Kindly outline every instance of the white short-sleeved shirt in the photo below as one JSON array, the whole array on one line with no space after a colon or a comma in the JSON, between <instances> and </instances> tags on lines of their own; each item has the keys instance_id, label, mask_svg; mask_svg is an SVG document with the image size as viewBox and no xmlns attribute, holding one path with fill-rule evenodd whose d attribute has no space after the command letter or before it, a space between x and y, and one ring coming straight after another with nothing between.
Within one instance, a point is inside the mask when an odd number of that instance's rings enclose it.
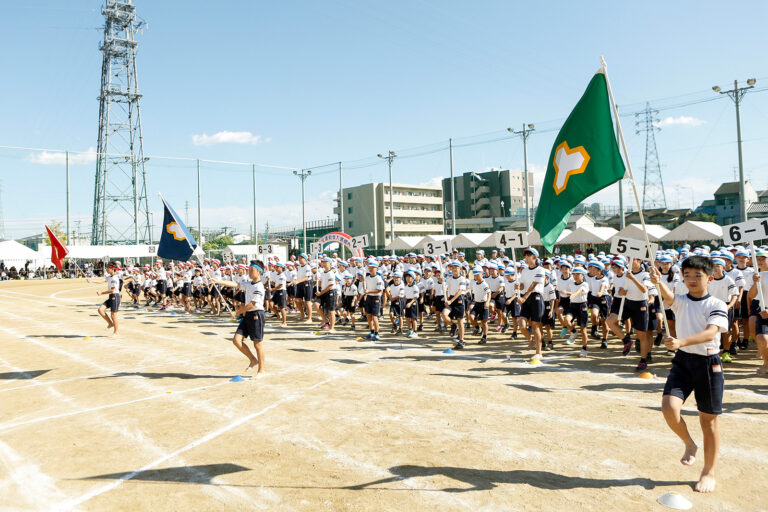
<instances>
[{"instance_id":1,"label":"white short-sleeved shirt","mask_svg":"<svg viewBox=\"0 0 768 512\"><path fill-rule=\"evenodd\" d=\"M721 279L714 278L708 285L707 290L710 295L722 301L727 305L729 303L732 296L739 296L738 288L732 279L728 275L724 275Z\"/></svg>"},{"instance_id":2,"label":"white short-sleeved shirt","mask_svg":"<svg viewBox=\"0 0 768 512\"><path fill-rule=\"evenodd\" d=\"M491 292L490 286L485 280L481 280L479 283L473 279L470 285L472 296L473 301L476 303L484 303L489 299Z\"/></svg>"},{"instance_id":3,"label":"white short-sleeved shirt","mask_svg":"<svg viewBox=\"0 0 768 512\"><path fill-rule=\"evenodd\" d=\"M409 300L417 298L420 296L420 291L418 286L415 282L411 285L405 285L404 290L404 296L406 300Z\"/></svg>"},{"instance_id":4,"label":"white short-sleeved shirt","mask_svg":"<svg viewBox=\"0 0 768 512\"><path fill-rule=\"evenodd\" d=\"M503 283L504 294L507 299L514 297L518 292L518 284L516 280L508 281L506 278Z\"/></svg>"},{"instance_id":5,"label":"white short-sleeved shirt","mask_svg":"<svg viewBox=\"0 0 768 512\"><path fill-rule=\"evenodd\" d=\"M319 291L322 291L329 287L332 287L335 283L335 273L332 269L328 271L318 271L318 279L319 285L318 287Z\"/></svg>"},{"instance_id":6,"label":"white short-sleeved shirt","mask_svg":"<svg viewBox=\"0 0 768 512\"><path fill-rule=\"evenodd\" d=\"M296 270L296 280L300 280L308 277L312 280L311 273L311 266L308 264L304 265L299 265Z\"/></svg>"},{"instance_id":7,"label":"white short-sleeved shirt","mask_svg":"<svg viewBox=\"0 0 768 512\"><path fill-rule=\"evenodd\" d=\"M627 290L626 300L639 301L648 300L648 292L641 292L637 285L627 277L625 272L624 280L625 279L623 287ZM648 288L652 285L649 273L643 270L639 271L641 272L635 273L633 272L634 278L647 288Z\"/></svg>"},{"instance_id":8,"label":"white short-sleeved shirt","mask_svg":"<svg viewBox=\"0 0 768 512\"><path fill-rule=\"evenodd\" d=\"M726 275L732 279L737 288L741 288L744 289L745 285L744 274L737 268L732 266L731 270L725 272Z\"/></svg>"},{"instance_id":9,"label":"white short-sleeved shirt","mask_svg":"<svg viewBox=\"0 0 768 512\"><path fill-rule=\"evenodd\" d=\"M542 293L544 284L545 276L543 267L538 265L535 267L531 268L526 265L522 269L519 276L519 282L521 286L521 293L525 295L532 284L536 283L533 293Z\"/></svg>"},{"instance_id":10,"label":"white short-sleeved shirt","mask_svg":"<svg viewBox=\"0 0 768 512\"><path fill-rule=\"evenodd\" d=\"M718 327L718 332L711 341L689 346L681 347L680 350L688 353L706 356L717 354L719 349L721 333L727 332L729 327L726 306L724 302L709 295L699 298L694 298L688 294L684 295L675 295L671 308L675 315L676 323L675 323L677 338L684 338L704 331L708 325L714 325Z\"/></svg>"},{"instance_id":11,"label":"white short-sleeved shirt","mask_svg":"<svg viewBox=\"0 0 768 512\"><path fill-rule=\"evenodd\" d=\"M549 303L551 301L556 299L556 293L555 288L551 282L545 285L543 290L542 297L545 303Z\"/></svg>"},{"instance_id":12,"label":"white short-sleeved shirt","mask_svg":"<svg viewBox=\"0 0 768 512\"><path fill-rule=\"evenodd\" d=\"M373 294L368 294L376 296L381 295L381 292L385 289L385 284L381 276L377 274L373 276L366 274L364 281L365 290L371 292L378 292Z\"/></svg>"},{"instance_id":13,"label":"white short-sleeved shirt","mask_svg":"<svg viewBox=\"0 0 768 512\"><path fill-rule=\"evenodd\" d=\"M589 285L586 280L581 282L583 283L578 284L574 281L570 284L571 294L570 302L573 304L577 304L586 303L588 299ZM581 289L585 291L580 292L578 296L574 298L573 294L574 294Z\"/></svg>"},{"instance_id":14,"label":"white short-sleeved shirt","mask_svg":"<svg viewBox=\"0 0 768 512\"><path fill-rule=\"evenodd\" d=\"M354 284L348 285L350 286L344 285L343 287L343 291L342 289L343 296L348 297L353 297L358 295L359 293L358 287L353 283Z\"/></svg>"},{"instance_id":15,"label":"white short-sleeved shirt","mask_svg":"<svg viewBox=\"0 0 768 512\"><path fill-rule=\"evenodd\" d=\"M443 283L438 282L437 278L432 276L431 280L433 281L432 284L432 290L434 291L434 295L437 296L445 296L445 286L446 288L445 281L441 282Z\"/></svg>"},{"instance_id":16,"label":"white short-sleeved shirt","mask_svg":"<svg viewBox=\"0 0 768 512\"><path fill-rule=\"evenodd\" d=\"M255 307L251 310L264 310L264 305L265 289L261 281L254 282L249 279L245 279L241 284L243 286L245 293L245 303L248 304L255 301Z\"/></svg>"},{"instance_id":17,"label":"white short-sleeved shirt","mask_svg":"<svg viewBox=\"0 0 768 512\"><path fill-rule=\"evenodd\" d=\"M744 291L749 291L754 284L753 277L755 272L754 267L748 266L743 268L735 267L742 273L743 281L743 287Z\"/></svg>"},{"instance_id":18,"label":"white short-sleeved shirt","mask_svg":"<svg viewBox=\"0 0 768 512\"><path fill-rule=\"evenodd\" d=\"M390 284L388 288L390 296L393 300L400 297L404 296L405 285L402 281L398 284L393 284L395 283Z\"/></svg>"},{"instance_id":19,"label":"white short-sleeved shirt","mask_svg":"<svg viewBox=\"0 0 768 512\"><path fill-rule=\"evenodd\" d=\"M601 287L605 286L605 292L606 294L610 285L609 279L605 276L601 277L596 277L588 276L587 282L588 282L590 292L595 296L603 296L599 294Z\"/></svg>"},{"instance_id":20,"label":"white short-sleeved shirt","mask_svg":"<svg viewBox=\"0 0 768 512\"><path fill-rule=\"evenodd\" d=\"M116 295L119 294L119 280L118 275L115 274L111 275L107 275L105 279L108 290L112 290L111 293Z\"/></svg>"},{"instance_id":21,"label":"white short-sleeved shirt","mask_svg":"<svg viewBox=\"0 0 768 512\"><path fill-rule=\"evenodd\" d=\"M446 296L450 299L454 297L459 291L466 291L467 289L466 279L463 276L455 277L451 275L445 280L446 288Z\"/></svg>"},{"instance_id":22,"label":"white short-sleeved shirt","mask_svg":"<svg viewBox=\"0 0 768 512\"><path fill-rule=\"evenodd\" d=\"M503 284L503 280L501 276L495 277L489 277L485 279L489 286L492 293L496 293L501 289Z\"/></svg>"},{"instance_id":23,"label":"white short-sleeved shirt","mask_svg":"<svg viewBox=\"0 0 768 512\"><path fill-rule=\"evenodd\" d=\"M278 274L273 275L272 281L275 283L274 288L276 290L286 290L287 277L285 271Z\"/></svg>"},{"instance_id":24,"label":"white short-sleeved shirt","mask_svg":"<svg viewBox=\"0 0 768 512\"><path fill-rule=\"evenodd\" d=\"M565 292L563 295L564 298L567 298L565 294L570 294L572 291L572 286L574 282L573 276L569 275L566 279L561 273L557 281L557 289L561 292Z\"/></svg>"}]
</instances>

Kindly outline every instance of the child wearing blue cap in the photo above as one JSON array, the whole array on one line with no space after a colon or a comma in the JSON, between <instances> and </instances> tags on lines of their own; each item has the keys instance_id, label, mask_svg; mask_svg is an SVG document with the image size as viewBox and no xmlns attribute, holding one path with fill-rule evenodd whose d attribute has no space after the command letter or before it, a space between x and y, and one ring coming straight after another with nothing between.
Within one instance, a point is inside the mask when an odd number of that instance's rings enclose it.
<instances>
[{"instance_id":1,"label":"child wearing blue cap","mask_svg":"<svg viewBox=\"0 0 768 512\"><path fill-rule=\"evenodd\" d=\"M402 334L402 320L404 304L404 299L405 286L400 272L393 272L392 281L385 289L385 295L390 304L390 309L389 314L391 322L391 332L394 334Z\"/></svg>"}]
</instances>

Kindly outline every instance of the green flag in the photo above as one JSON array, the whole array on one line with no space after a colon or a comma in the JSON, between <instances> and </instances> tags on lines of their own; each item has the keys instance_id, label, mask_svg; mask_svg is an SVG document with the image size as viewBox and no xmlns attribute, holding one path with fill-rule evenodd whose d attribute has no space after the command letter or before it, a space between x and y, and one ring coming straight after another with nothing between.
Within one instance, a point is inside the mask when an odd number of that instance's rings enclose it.
<instances>
[{"instance_id":1,"label":"green flag","mask_svg":"<svg viewBox=\"0 0 768 512\"><path fill-rule=\"evenodd\" d=\"M573 209L586 198L623 178L625 174L625 169L615 137L605 76L601 69L592 79L583 95L565 122L556 139L551 152L533 226L538 230L543 246L550 252L565 227Z\"/></svg>"}]
</instances>

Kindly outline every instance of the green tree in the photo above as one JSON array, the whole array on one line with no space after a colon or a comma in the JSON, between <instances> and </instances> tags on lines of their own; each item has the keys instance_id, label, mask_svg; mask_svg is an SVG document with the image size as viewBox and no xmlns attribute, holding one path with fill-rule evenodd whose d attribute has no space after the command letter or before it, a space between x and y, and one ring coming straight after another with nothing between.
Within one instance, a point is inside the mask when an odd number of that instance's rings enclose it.
<instances>
[{"instance_id":1,"label":"green tree","mask_svg":"<svg viewBox=\"0 0 768 512\"><path fill-rule=\"evenodd\" d=\"M67 236L62 222L54 220L51 220L48 226L51 230L62 243L66 245L67 243ZM50 245L50 243L47 239L47 236L44 236L46 245Z\"/></svg>"},{"instance_id":2,"label":"green tree","mask_svg":"<svg viewBox=\"0 0 768 512\"><path fill-rule=\"evenodd\" d=\"M226 246L234 244L232 237L229 235L221 235L208 241L203 244L203 250L208 251L223 250Z\"/></svg>"},{"instance_id":3,"label":"green tree","mask_svg":"<svg viewBox=\"0 0 768 512\"><path fill-rule=\"evenodd\" d=\"M686 216L679 217L674 227L682 224L687 221L696 221L711 222L716 223L717 219L716 214L709 214L700 212L698 213L692 213Z\"/></svg>"}]
</instances>

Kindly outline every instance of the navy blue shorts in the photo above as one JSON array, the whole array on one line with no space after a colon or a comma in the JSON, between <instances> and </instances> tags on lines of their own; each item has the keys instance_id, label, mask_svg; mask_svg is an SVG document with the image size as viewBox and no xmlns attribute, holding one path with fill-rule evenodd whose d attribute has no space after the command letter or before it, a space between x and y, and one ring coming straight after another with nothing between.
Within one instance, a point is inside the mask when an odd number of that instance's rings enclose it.
<instances>
[{"instance_id":1,"label":"navy blue shorts","mask_svg":"<svg viewBox=\"0 0 768 512\"><path fill-rule=\"evenodd\" d=\"M711 414L721 414L724 379L721 360L719 354L708 356L697 355L678 350L672 361L672 368L669 374L664 388L663 395L675 396L685 401L693 391L697 403L697 407L700 412Z\"/></svg>"},{"instance_id":2,"label":"navy blue shorts","mask_svg":"<svg viewBox=\"0 0 768 512\"><path fill-rule=\"evenodd\" d=\"M646 300L637 301L625 299L621 320L624 321L628 319L632 319L632 327L637 331L642 332L646 332L648 328L649 318L648 304ZM622 300L620 297L616 297L611 306L611 313L618 315Z\"/></svg>"},{"instance_id":3,"label":"navy blue shorts","mask_svg":"<svg viewBox=\"0 0 768 512\"><path fill-rule=\"evenodd\" d=\"M570 303L568 309L565 313L573 318L574 323L580 327L585 327L588 325L589 315L589 310L588 303Z\"/></svg>"},{"instance_id":4,"label":"navy blue shorts","mask_svg":"<svg viewBox=\"0 0 768 512\"><path fill-rule=\"evenodd\" d=\"M400 297L394 297L390 303L390 314L396 317L399 317L403 315L404 303L404 299Z\"/></svg>"},{"instance_id":5,"label":"navy blue shorts","mask_svg":"<svg viewBox=\"0 0 768 512\"><path fill-rule=\"evenodd\" d=\"M489 309L485 309L485 302L475 302L472 309L471 314L475 319L477 321L487 321L489 317Z\"/></svg>"},{"instance_id":6,"label":"navy blue shorts","mask_svg":"<svg viewBox=\"0 0 768 512\"><path fill-rule=\"evenodd\" d=\"M442 312L443 309L445 309L445 300L443 295L438 295L440 296L434 296L433 299L432 303L435 310L438 314Z\"/></svg>"},{"instance_id":7,"label":"navy blue shorts","mask_svg":"<svg viewBox=\"0 0 768 512\"><path fill-rule=\"evenodd\" d=\"M449 306L445 306L450 308L449 318L453 320L462 319L465 314L465 304L461 297L459 297Z\"/></svg>"},{"instance_id":8,"label":"navy blue shorts","mask_svg":"<svg viewBox=\"0 0 768 512\"><path fill-rule=\"evenodd\" d=\"M601 318L607 318L610 310L610 304L608 299L609 295L604 295L599 297L595 296L590 292L588 295L588 304L590 309L598 309L599 314Z\"/></svg>"},{"instance_id":9,"label":"navy blue shorts","mask_svg":"<svg viewBox=\"0 0 768 512\"><path fill-rule=\"evenodd\" d=\"M311 301L312 297L312 285L311 281L306 281L296 285L296 298L305 300L306 301Z\"/></svg>"},{"instance_id":10,"label":"navy blue shorts","mask_svg":"<svg viewBox=\"0 0 768 512\"><path fill-rule=\"evenodd\" d=\"M544 309L544 305L541 294L533 292L521 306L520 312L519 316L526 318L532 322L541 322L543 317Z\"/></svg>"},{"instance_id":11,"label":"navy blue shorts","mask_svg":"<svg viewBox=\"0 0 768 512\"><path fill-rule=\"evenodd\" d=\"M665 309L665 313L668 323L669 321L674 322L675 320L675 315L673 310L669 309Z\"/></svg>"},{"instance_id":12,"label":"navy blue shorts","mask_svg":"<svg viewBox=\"0 0 768 512\"><path fill-rule=\"evenodd\" d=\"M407 303L413 299L408 299L404 308L405 317L409 319L414 319L418 318L418 297L408 308Z\"/></svg>"},{"instance_id":13,"label":"navy blue shorts","mask_svg":"<svg viewBox=\"0 0 768 512\"><path fill-rule=\"evenodd\" d=\"M553 314L552 309L548 301L545 305L544 315L542 320L543 326L555 327L555 314Z\"/></svg>"},{"instance_id":14,"label":"navy blue shorts","mask_svg":"<svg viewBox=\"0 0 768 512\"><path fill-rule=\"evenodd\" d=\"M570 298L568 297L560 297L558 305L558 308L562 308L564 313L568 311L570 304Z\"/></svg>"},{"instance_id":15,"label":"navy blue shorts","mask_svg":"<svg viewBox=\"0 0 768 512\"><path fill-rule=\"evenodd\" d=\"M356 310L356 296L350 296L344 295L342 301L343 308L348 312L354 313Z\"/></svg>"},{"instance_id":16,"label":"navy blue shorts","mask_svg":"<svg viewBox=\"0 0 768 512\"><path fill-rule=\"evenodd\" d=\"M750 315L750 305L748 299L747 301L748 295L748 290L743 290L739 310L740 314L740 318L744 320L748 319Z\"/></svg>"},{"instance_id":17,"label":"navy blue shorts","mask_svg":"<svg viewBox=\"0 0 768 512\"><path fill-rule=\"evenodd\" d=\"M366 314L374 316L378 316L381 310L381 296L377 295L367 295L365 302L365 310Z\"/></svg>"},{"instance_id":18,"label":"navy blue shorts","mask_svg":"<svg viewBox=\"0 0 768 512\"><path fill-rule=\"evenodd\" d=\"M755 331L756 335L768 335L768 319L764 319L758 314L756 317L755 327Z\"/></svg>"},{"instance_id":19,"label":"navy blue shorts","mask_svg":"<svg viewBox=\"0 0 768 512\"><path fill-rule=\"evenodd\" d=\"M502 313L506 311L506 302L505 304L506 299L503 291L500 291L497 296L493 299L493 303L494 303L497 310Z\"/></svg>"},{"instance_id":20,"label":"navy blue shorts","mask_svg":"<svg viewBox=\"0 0 768 512\"><path fill-rule=\"evenodd\" d=\"M263 340L263 335L265 319L265 315L263 310L259 310L257 311L250 311L246 312L236 331L237 334L250 338L252 341L259 342Z\"/></svg>"},{"instance_id":21,"label":"navy blue shorts","mask_svg":"<svg viewBox=\"0 0 768 512\"><path fill-rule=\"evenodd\" d=\"M102 304L113 313L118 313L121 300L121 296L118 294L110 294L108 299Z\"/></svg>"},{"instance_id":22,"label":"navy blue shorts","mask_svg":"<svg viewBox=\"0 0 768 512\"><path fill-rule=\"evenodd\" d=\"M286 290L275 290L272 295L272 300L274 304L277 308L281 309L286 307Z\"/></svg>"}]
</instances>

